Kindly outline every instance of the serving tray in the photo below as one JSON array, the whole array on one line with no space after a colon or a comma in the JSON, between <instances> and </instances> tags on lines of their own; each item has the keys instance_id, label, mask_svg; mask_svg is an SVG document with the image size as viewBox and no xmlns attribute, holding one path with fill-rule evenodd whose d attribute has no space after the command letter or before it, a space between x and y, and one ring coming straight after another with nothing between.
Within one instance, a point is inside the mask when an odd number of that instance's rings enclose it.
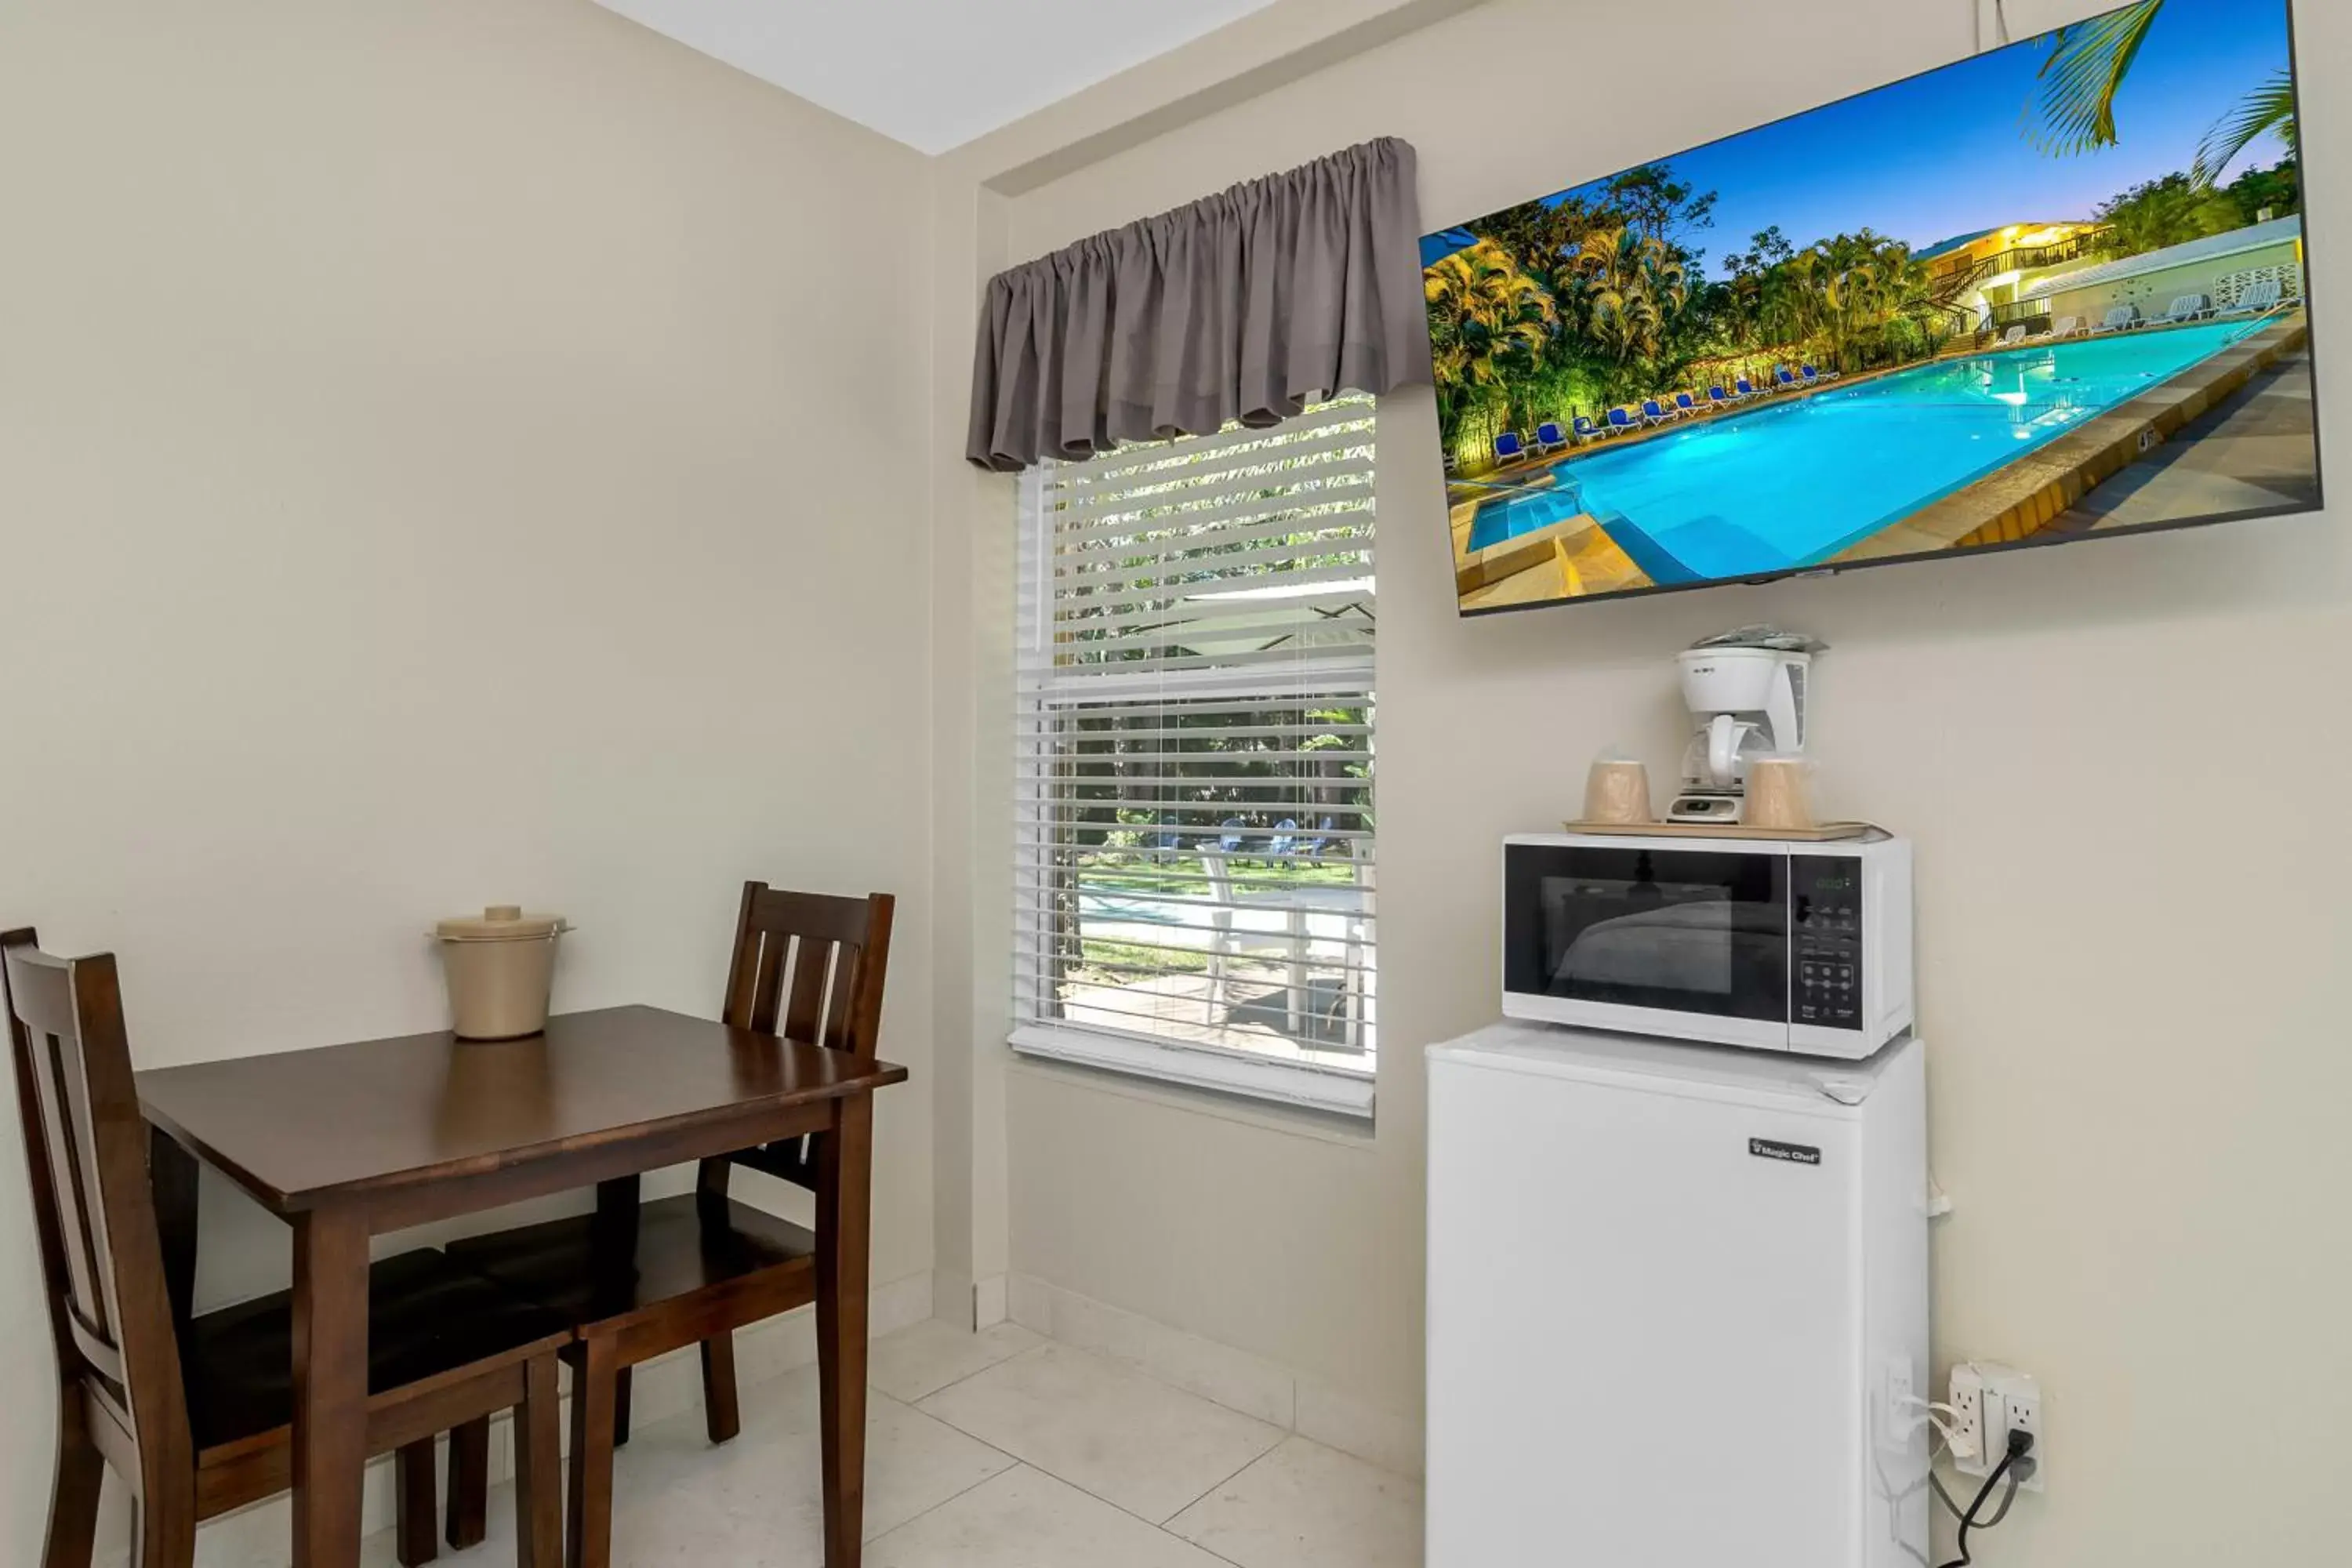
<instances>
[{"instance_id":1,"label":"serving tray","mask_svg":"<svg viewBox=\"0 0 2352 1568\"><path fill-rule=\"evenodd\" d=\"M1567 821L1562 824L1565 831L1582 834L1811 842L1846 840L1863 837L1876 830L1874 825L1861 822L1834 822L1806 828L1787 828L1722 823L1658 823L1637 824Z\"/></svg>"}]
</instances>

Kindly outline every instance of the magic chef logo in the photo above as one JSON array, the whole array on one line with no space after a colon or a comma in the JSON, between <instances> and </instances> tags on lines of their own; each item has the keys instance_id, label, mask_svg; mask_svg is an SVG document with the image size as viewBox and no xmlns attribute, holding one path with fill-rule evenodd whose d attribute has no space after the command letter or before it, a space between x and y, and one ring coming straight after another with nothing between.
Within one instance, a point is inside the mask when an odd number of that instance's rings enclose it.
<instances>
[{"instance_id":1,"label":"magic chef logo","mask_svg":"<svg viewBox=\"0 0 2352 1568\"><path fill-rule=\"evenodd\" d=\"M1821 1148L1767 1139L1751 1137L1748 1142L1748 1152L1754 1157L1817 1167L1822 1159Z\"/></svg>"}]
</instances>

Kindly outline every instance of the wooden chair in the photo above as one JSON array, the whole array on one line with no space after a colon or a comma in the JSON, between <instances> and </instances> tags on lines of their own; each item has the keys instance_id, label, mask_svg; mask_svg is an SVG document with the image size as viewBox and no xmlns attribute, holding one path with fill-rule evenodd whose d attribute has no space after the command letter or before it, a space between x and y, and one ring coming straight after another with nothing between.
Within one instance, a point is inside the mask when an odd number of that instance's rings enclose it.
<instances>
[{"instance_id":1,"label":"wooden chair","mask_svg":"<svg viewBox=\"0 0 2352 1568\"><path fill-rule=\"evenodd\" d=\"M574 1329L567 1552L572 1568L607 1568L614 1449L627 1439L630 1367L689 1344L700 1345L707 1432L712 1443L730 1441L740 1429L731 1332L816 1300L815 1238L803 1228L729 1197L729 1173L738 1163L814 1190L824 1178L825 1139L796 1139L701 1161L695 1194L640 1205L635 1176L600 1184L595 1213L451 1243L451 1258L562 1314ZM880 893L861 900L772 889L757 881L744 887L722 1020L735 1026L814 1043L871 1060L876 1053L894 899ZM486 1451L472 1436L451 1448L450 1509L474 1510L487 1485Z\"/></svg>"},{"instance_id":2,"label":"wooden chair","mask_svg":"<svg viewBox=\"0 0 2352 1568\"><path fill-rule=\"evenodd\" d=\"M32 931L0 933L0 975L59 1379L58 1455L42 1568L89 1568L102 1470L110 1464L133 1497L132 1568L188 1568L199 1521L284 1490L290 1483L291 1295L286 1292L198 1317L186 1311L194 1263L193 1230L167 1261L111 955L66 962L39 952ZM370 1453L397 1452L403 1495L398 1548L404 1563L431 1559L431 1452L437 1431L516 1407L520 1563L526 1568L553 1568L559 1547L556 1363L568 1325L425 1250L378 1262L372 1273L368 1426Z\"/></svg>"}]
</instances>

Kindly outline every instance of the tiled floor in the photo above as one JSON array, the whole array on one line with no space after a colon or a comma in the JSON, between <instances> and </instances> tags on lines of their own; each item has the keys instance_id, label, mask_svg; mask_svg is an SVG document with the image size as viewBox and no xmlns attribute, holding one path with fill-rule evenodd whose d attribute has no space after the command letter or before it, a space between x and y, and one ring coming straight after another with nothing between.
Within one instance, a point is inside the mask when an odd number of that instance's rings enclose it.
<instances>
[{"instance_id":1,"label":"tiled floor","mask_svg":"<svg viewBox=\"0 0 2352 1568\"><path fill-rule=\"evenodd\" d=\"M973 1336L926 1322L875 1342L871 1363L866 1562L873 1568L1411 1568L1422 1561L1419 1485L1153 1380L1122 1363L1046 1341L1009 1323ZM815 1370L810 1366L744 1389L742 1436L719 1449L706 1442L699 1409L638 1429L617 1458L615 1568L819 1568ZM490 1538L482 1547L441 1557L457 1568L512 1563L510 1488L493 1491ZM368 1542L365 1568L391 1568L388 1533Z\"/></svg>"}]
</instances>

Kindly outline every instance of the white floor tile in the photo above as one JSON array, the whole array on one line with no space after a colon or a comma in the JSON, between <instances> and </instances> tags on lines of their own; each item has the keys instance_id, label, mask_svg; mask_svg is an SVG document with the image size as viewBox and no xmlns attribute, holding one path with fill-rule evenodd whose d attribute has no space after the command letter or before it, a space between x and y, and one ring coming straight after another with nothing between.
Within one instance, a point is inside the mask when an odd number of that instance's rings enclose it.
<instances>
[{"instance_id":1,"label":"white floor tile","mask_svg":"<svg viewBox=\"0 0 2352 1568\"><path fill-rule=\"evenodd\" d=\"M1167 1522L1167 1529L1244 1568L1419 1568L1423 1559L1423 1498L1420 1485L1304 1438L1294 1436Z\"/></svg>"},{"instance_id":2,"label":"white floor tile","mask_svg":"<svg viewBox=\"0 0 2352 1568\"><path fill-rule=\"evenodd\" d=\"M1105 1358L1050 1342L964 1380L921 1402L919 1409L1148 1521L1162 1521L1276 1446L1284 1435L1279 1429L1156 1382Z\"/></svg>"},{"instance_id":3,"label":"white floor tile","mask_svg":"<svg viewBox=\"0 0 2352 1568\"><path fill-rule=\"evenodd\" d=\"M1227 1568L1218 1559L1079 1489L1026 1466L1018 1466L870 1543L865 1554L866 1568Z\"/></svg>"},{"instance_id":4,"label":"white floor tile","mask_svg":"<svg viewBox=\"0 0 2352 1568\"><path fill-rule=\"evenodd\" d=\"M820 1449L816 1421L816 1372L813 1366L742 1390L743 1431L728 1445L709 1445L700 1409L635 1430L615 1458L614 1541L614 1568L821 1568ZM1013 1466L1012 1458L882 1394L870 1394L864 1534L869 1541ZM513 1563L512 1487L503 1484L491 1491L488 1537L482 1546L461 1553L442 1549L440 1562L456 1568ZM394 1536L386 1531L366 1542L362 1568L391 1568Z\"/></svg>"},{"instance_id":5,"label":"white floor tile","mask_svg":"<svg viewBox=\"0 0 2352 1568\"><path fill-rule=\"evenodd\" d=\"M915 1407L878 1390L870 1394L866 1531L870 1568L1417 1568L1421 1561L1422 1489L1416 1483L1157 1382L1133 1367L1012 1328L973 1336L925 1323L874 1343L874 1380L906 1391L955 1377ZM730 1445L709 1445L699 1409L639 1427L615 1465L614 1568L821 1568L816 1370L811 1366L743 1389L744 1432ZM488 1539L477 1550L440 1554L449 1568L502 1568L513 1561L512 1487L492 1489ZM201 1562L280 1568L286 1560L282 1521L264 1547L216 1534ZM387 1531L366 1542L361 1568L392 1568L394 1541Z\"/></svg>"},{"instance_id":6,"label":"white floor tile","mask_svg":"<svg viewBox=\"0 0 2352 1568\"><path fill-rule=\"evenodd\" d=\"M1042 1342L1038 1335L1017 1324L1003 1321L978 1332L968 1332L934 1319L873 1342L869 1356L869 1382L874 1387L903 1402L913 1403Z\"/></svg>"},{"instance_id":7,"label":"white floor tile","mask_svg":"<svg viewBox=\"0 0 2352 1568\"><path fill-rule=\"evenodd\" d=\"M728 1568L814 1568L821 1562L820 1450L816 1369L808 1366L758 1386L758 1397L745 1399L743 1431L735 1440L716 1448L708 1442L699 1409L635 1433L616 1458L614 1537L616 1565L724 1565ZM1011 1466L1011 1458L886 1394L869 1393L864 1533L870 1540Z\"/></svg>"}]
</instances>

